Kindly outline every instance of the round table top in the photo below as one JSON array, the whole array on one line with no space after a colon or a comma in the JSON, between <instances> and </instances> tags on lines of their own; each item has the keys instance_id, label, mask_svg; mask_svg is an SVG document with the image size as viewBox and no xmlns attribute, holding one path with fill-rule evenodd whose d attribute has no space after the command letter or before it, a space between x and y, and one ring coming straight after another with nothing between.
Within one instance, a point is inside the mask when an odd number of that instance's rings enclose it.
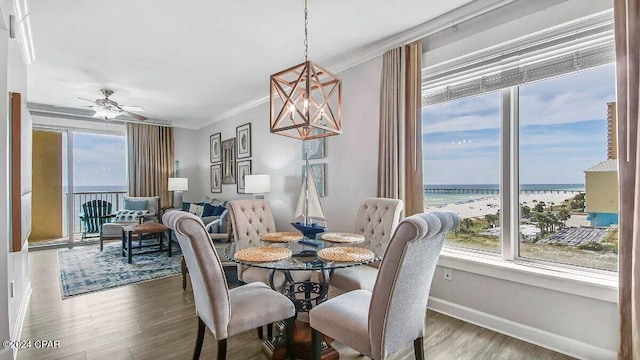
<instances>
[{"instance_id":1,"label":"round table top","mask_svg":"<svg viewBox=\"0 0 640 360\"><path fill-rule=\"evenodd\" d=\"M252 262L239 259L235 257L237 250L235 242L231 242L224 250L224 255L227 259L240 264L252 267L280 270L326 270L357 266L372 263L381 259L381 255L374 252L374 257L369 259L347 262L325 261L317 256L317 252L324 248L322 244L318 247L301 243L264 243L264 246L273 247L283 247L292 250L292 256L280 261L270 262ZM334 247L340 245L327 244L327 248Z\"/></svg>"}]
</instances>

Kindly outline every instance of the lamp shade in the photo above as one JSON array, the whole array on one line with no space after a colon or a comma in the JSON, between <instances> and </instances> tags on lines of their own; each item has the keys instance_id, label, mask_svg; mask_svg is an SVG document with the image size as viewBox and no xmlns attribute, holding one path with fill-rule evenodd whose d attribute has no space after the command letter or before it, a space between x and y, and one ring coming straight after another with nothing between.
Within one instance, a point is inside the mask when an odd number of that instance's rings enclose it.
<instances>
[{"instance_id":1,"label":"lamp shade","mask_svg":"<svg viewBox=\"0 0 640 360\"><path fill-rule=\"evenodd\" d=\"M245 175L245 193L254 194L262 194L271 192L271 180L270 175L260 174L254 175Z\"/></svg>"},{"instance_id":2,"label":"lamp shade","mask_svg":"<svg viewBox=\"0 0 640 360\"><path fill-rule=\"evenodd\" d=\"M171 191L188 191L188 178L169 178L168 181L168 190Z\"/></svg>"}]
</instances>

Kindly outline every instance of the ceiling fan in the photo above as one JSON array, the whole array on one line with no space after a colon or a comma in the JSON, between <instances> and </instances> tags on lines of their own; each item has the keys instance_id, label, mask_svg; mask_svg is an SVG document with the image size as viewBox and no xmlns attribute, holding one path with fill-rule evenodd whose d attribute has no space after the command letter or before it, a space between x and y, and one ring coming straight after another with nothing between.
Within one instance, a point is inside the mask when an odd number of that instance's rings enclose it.
<instances>
[{"instance_id":1,"label":"ceiling fan","mask_svg":"<svg viewBox=\"0 0 640 360\"><path fill-rule=\"evenodd\" d=\"M145 111L145 109L139 106L134 106L120 105L116 102L108 98L113 94L113 90L103 89L100 90L105 97L104 99L100 99L92 100L79 97L79 99L91 102L96 105L88 106L95 110L94 117L104 118L106 120L112 119L118 116L123 115L133 119L143 121L149 119L128 110Z\"/></svg>"}]
</instances>

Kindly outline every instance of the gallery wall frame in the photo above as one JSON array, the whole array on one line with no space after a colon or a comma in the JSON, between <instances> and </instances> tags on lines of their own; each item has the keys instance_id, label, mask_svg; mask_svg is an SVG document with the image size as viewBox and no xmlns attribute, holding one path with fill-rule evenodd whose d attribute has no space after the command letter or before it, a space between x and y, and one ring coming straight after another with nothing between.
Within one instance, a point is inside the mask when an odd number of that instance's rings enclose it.
<instances>
[{"instance_id":1,"label":"gallery wall frame","mask_svg":"<svg viewBox=\"0 0 640 360\"><path fill-rule=\"evenodd\" d=\"M221 133L216 133L210 136L210 162L213 163L221 162L222 161L221 152Z\"/></svg>"},{"instance_id":2,"label":"gallery wall frame","mask_svg":"<svg viewBox=\"0 0 640 360\"><path fill-rule=\"evenodd\" d=\"M252 157L251 141L252 143L251 128L251 123L247 123L236 127L236 132L237 150L236 154L238 159Z\"/></svg>"},{"instance_id":3,"label":"gallery wall frame","mask_svg":"<svg viewBox=\"0 0 640 360\"><path fill-rule=\"evenodd\" d=\"M222 165L223 164L219 163L218 164L214 164L210 166L211 193L221 193L222 191Z\"/></svg>"},{"instance_id":4,"label":"gallery wall frame","mask_svg":"<svg viewBox=\"0 0 640 360\"><path fill-rule=\"evenodd\" d=\"M222 184L236 184L235 169L235 163L236 159L235 150L235 137L227 140L222 141L221 145L222 153Z\"/></svg>"},{"instance_id":5,"label":"gallery wall frame","mask_svg":"<svg viewBox=\"0 0 640 360\"><path fill-rule=\"evenodd\" d=\"M241 194L245 194L245 176L251 174L252 168L252 160L243 160L237 162L237 193Z\"/></svg>"}]
</instances>

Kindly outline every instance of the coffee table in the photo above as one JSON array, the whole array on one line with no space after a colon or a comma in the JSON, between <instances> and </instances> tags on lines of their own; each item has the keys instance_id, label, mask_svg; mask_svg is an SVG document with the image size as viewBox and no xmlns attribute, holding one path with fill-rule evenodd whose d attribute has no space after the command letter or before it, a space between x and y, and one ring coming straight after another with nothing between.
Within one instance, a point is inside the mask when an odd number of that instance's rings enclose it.
<instances>
[{"instance_id":1,"label":"coffee table","mask_svg":"<svg viewBox=\"0 0 640 360\"><path fill-rule=\"evenodd\" d=\"M122 232L122 257L127 256L127 262L131 265L133 256L136 255L167 251L168 257L172 257L172 246L170 230L168 227L160 223L143 223L123 227ZM143 236L156 234L158 243L146 244L142 244ZM164 234L167 233L168 243L168 250L163 249ZM152 250L134 252L134 249L140 249L148 247L158 247L158 249ZM137 233L139 242L138 246L133 247L133 235Z\"/></svg>"}]
</instances>

